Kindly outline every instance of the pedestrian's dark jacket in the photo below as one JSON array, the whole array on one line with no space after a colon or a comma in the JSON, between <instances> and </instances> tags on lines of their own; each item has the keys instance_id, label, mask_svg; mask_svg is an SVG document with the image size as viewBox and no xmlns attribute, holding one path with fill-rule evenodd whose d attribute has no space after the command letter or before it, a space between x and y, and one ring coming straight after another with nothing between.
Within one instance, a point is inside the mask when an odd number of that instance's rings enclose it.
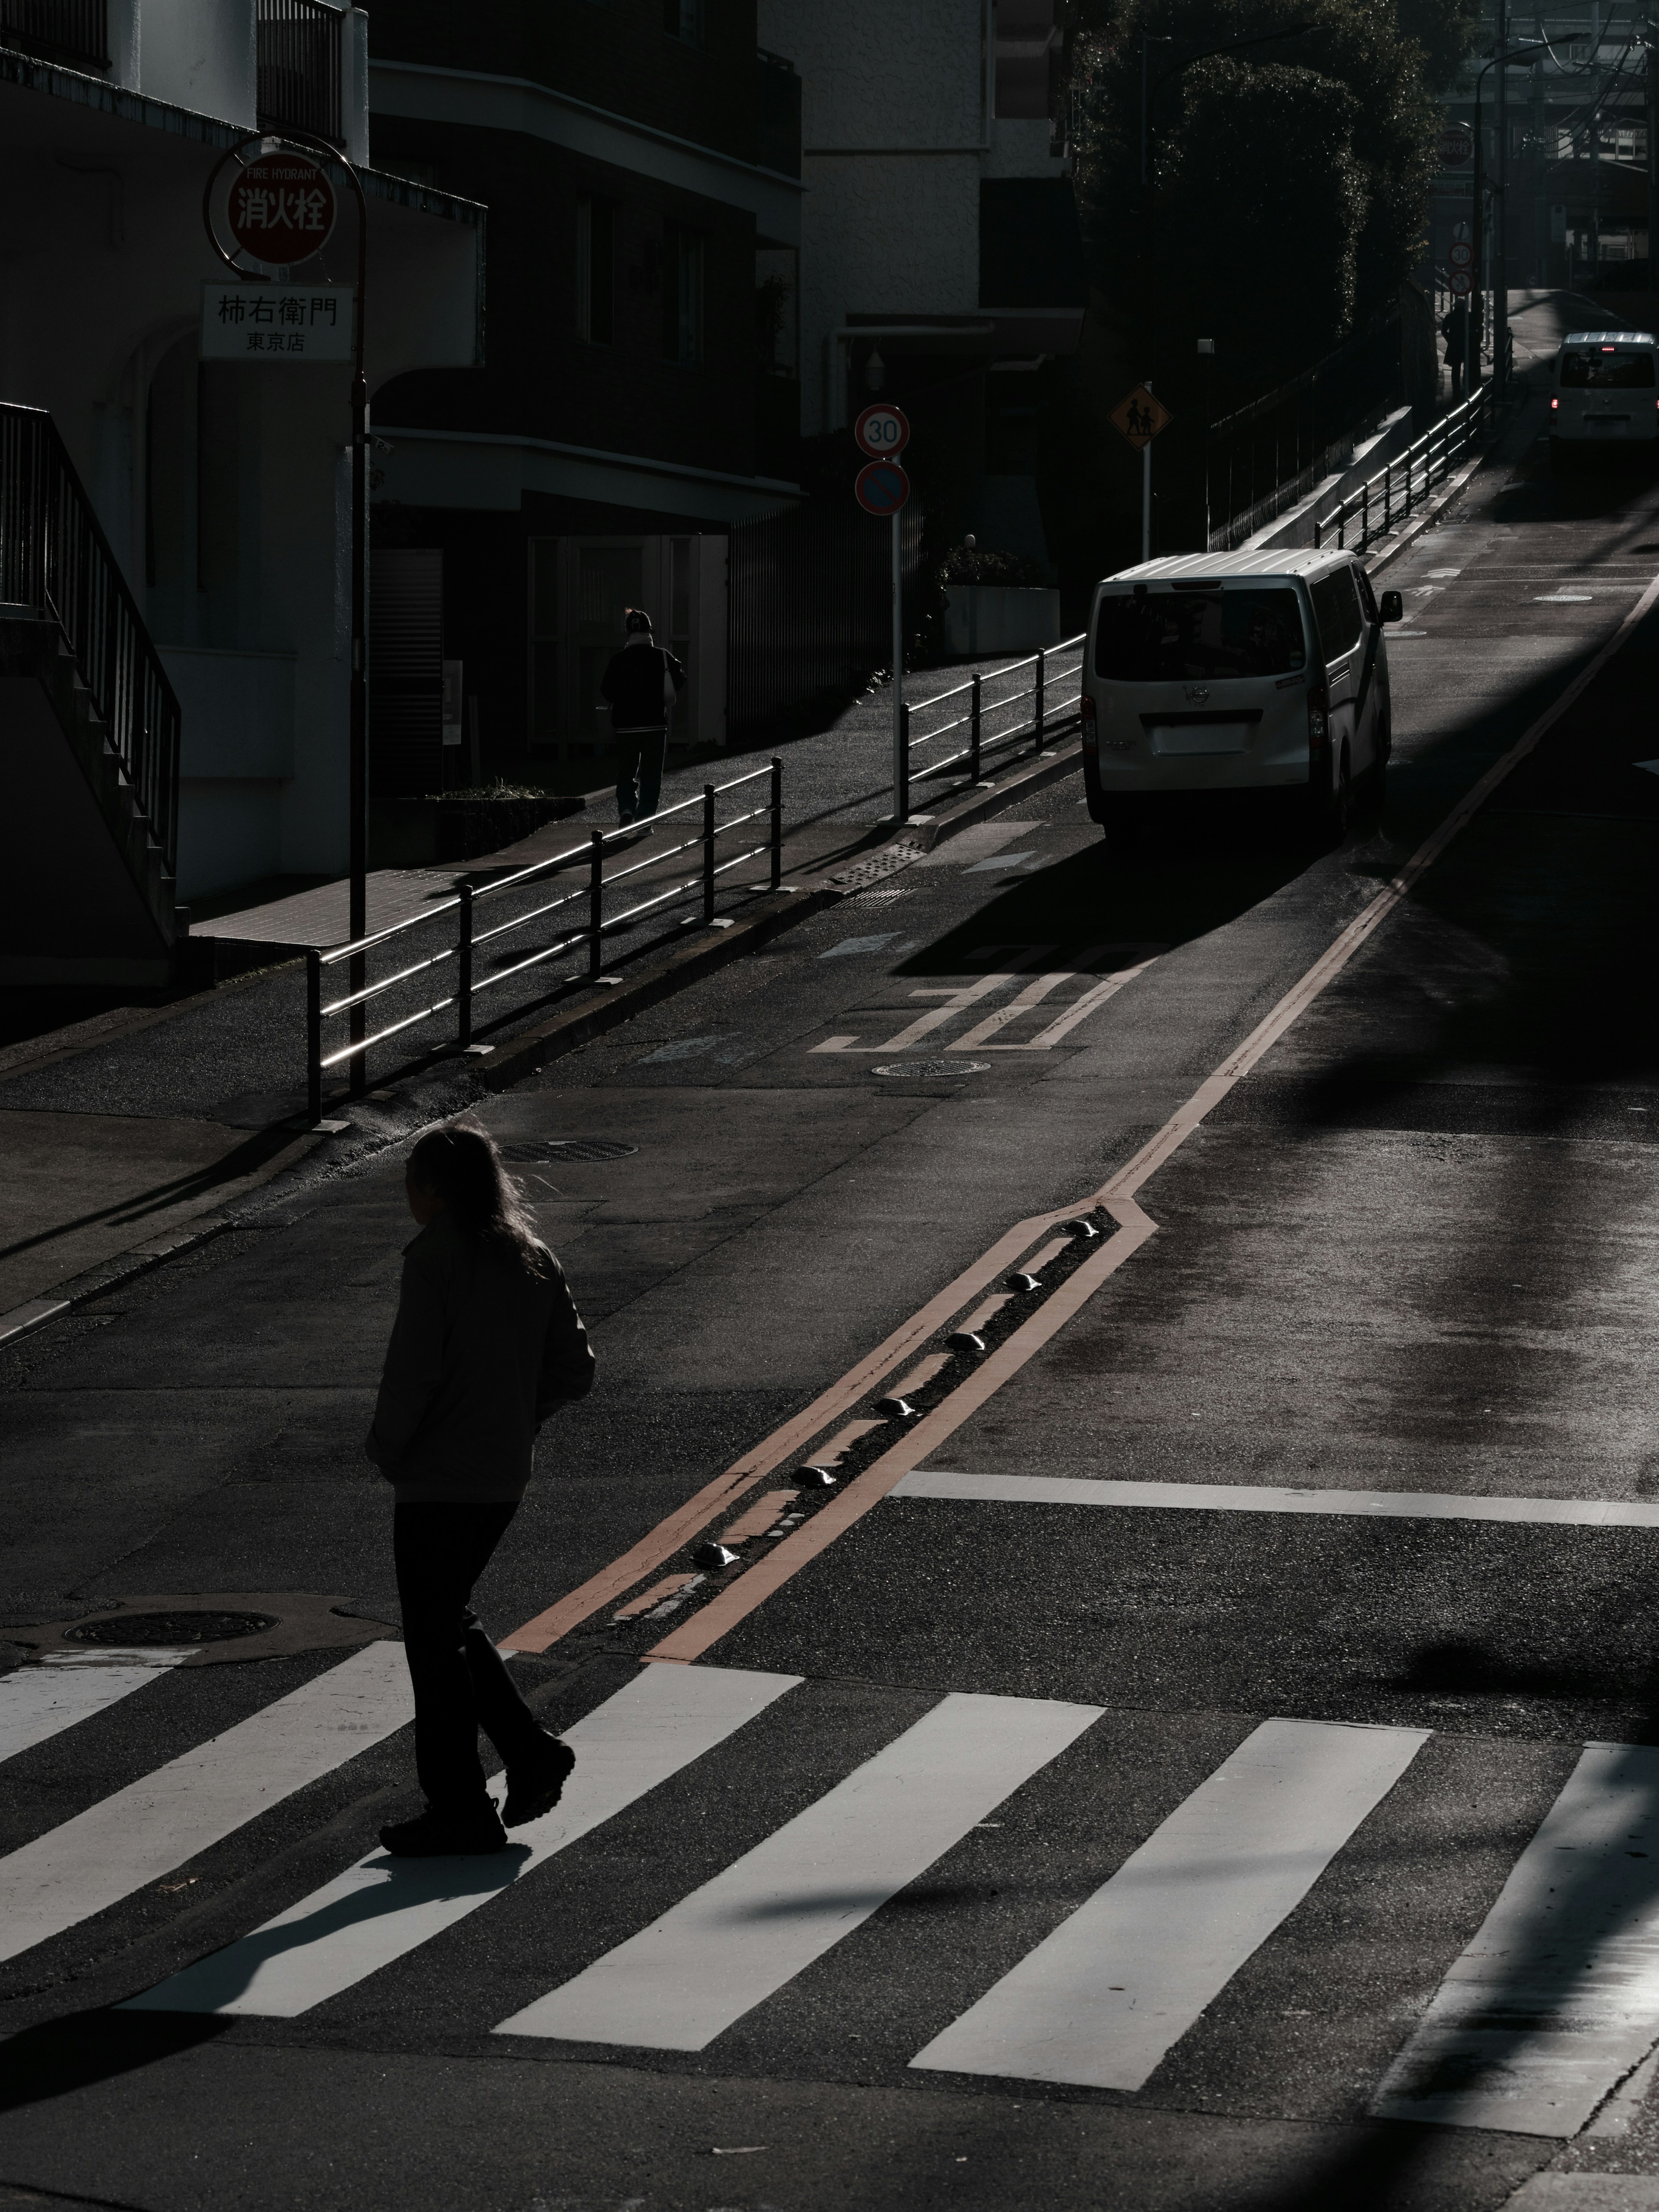
<instances>
[{"instance_id":1,"label":"pedestrian's dark jacket","mask_svg":"<svg viewBox=\"0 0 1659 2212\"><path fill-rule=\"evenodd\" d=\"M591 1390L596 1363L561 1268L549 1252L541 1277L527 1273L509 1250L465 1232L446 1209L404 1249L400 1298L367 1448L368 1457L393 1484L398 1502L501 1503L520 1498L531 1476L534 1442L542 1423L559 1406Z\"/></svg>"},{"instance_id":2,"label":"pedestrian's dark jacket","mask_svg":"<svg viewBox=\"0 0 1659 2212\"><path fill-rule=\"evenodd\" d=\"M601 696L611 704L611 723L617 734L662 732L667 727L669 710L666 678L676 699L684 690L687 676L684 666L673 654L656 646L648 634L640 633L611 658L600 686Z\"/></svg>"},{"instance_id":3,"label":"pedestrian's dark jacket","mask_svg":"<svg viewBox=\"0 0 1659 2212\"><path fill-rule=\"evenodd\" d=\"M1461 364L1465 360L1467 349L1468 314L1454 308L1443 320L1441 327L1446 339L1445 360L1448 365Z\"/></svg>"}]
</instances>

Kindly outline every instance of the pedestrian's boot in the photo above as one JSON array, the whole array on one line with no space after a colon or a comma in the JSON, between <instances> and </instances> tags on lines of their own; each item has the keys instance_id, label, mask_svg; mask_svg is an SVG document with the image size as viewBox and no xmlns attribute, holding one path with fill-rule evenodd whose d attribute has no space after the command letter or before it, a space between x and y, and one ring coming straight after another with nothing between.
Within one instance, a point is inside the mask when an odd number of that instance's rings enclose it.
<instances>
[{"instance_id":1,"label":"pedestrian's boot","mask_svg":"<svg viewBox=\"0 0 1659 2212\"><path fill-rule=\"evenodd\" d=\"M486 1801L481 1808L461 1813L447 1813L430 1808L413 1820L383 1826L380 1832L381 1844L392 1855L402 1856L465 1856L498 1852L509 1847L508 1838L493 1804Z\"/></svg>"},{"instance_id":2,"label":"pedestrian's boot","mask_svg":"<svg viewBox=\"0 0 1659 2212\"><path fill-rule=\"evenodd\" d=\"M564 1784L575 1763L575 1754L562 1742L551 1735L543 1735L539 1749L529 1757L511 1762L507 1771L507 1793L502 1817L507 1827L520 1826L543 1815L558 1803Z\"/></svg>"}]
</instances>

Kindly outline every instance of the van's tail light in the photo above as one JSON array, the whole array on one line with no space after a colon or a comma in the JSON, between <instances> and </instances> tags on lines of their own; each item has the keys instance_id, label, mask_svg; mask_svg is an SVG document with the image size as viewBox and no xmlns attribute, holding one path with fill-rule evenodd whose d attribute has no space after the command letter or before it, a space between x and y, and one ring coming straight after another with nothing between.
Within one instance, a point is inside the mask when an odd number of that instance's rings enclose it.
<instances>
[{"instance_id":1,"label":"van's tail light","mask_svg":"<svg viewBox=\"0 0 1659 2212\"><path fill-rule=\"evenodd\" d=\"M1551 412L1558 411L1559 404L1559 397L1552 396L1550 401Z\"/></svg>"},{"instance_id":2,"label":"van's tail light","mask_svg":"<svg viewBox=\"0 0 1659 2212\"><path fill-rule=\"evenodd\" d=\"M1321 684L1311 687L1308 695L1308 714L1310 750L1319 750L1328 744L1328 695L1326 686Z\"/></svg>"},{"instance_id":3,"label":"van's tail light","mask_svg":"<svg viewBox=\"0 0 1659 2212\"><path fill-rule=\"evenodd\" d=\"M1079 711L1082 748L1085 751L1092 754L1097 751L1097 703L1093 696L1085 691L1080 697Z\"/></svg>"}]
</instances>

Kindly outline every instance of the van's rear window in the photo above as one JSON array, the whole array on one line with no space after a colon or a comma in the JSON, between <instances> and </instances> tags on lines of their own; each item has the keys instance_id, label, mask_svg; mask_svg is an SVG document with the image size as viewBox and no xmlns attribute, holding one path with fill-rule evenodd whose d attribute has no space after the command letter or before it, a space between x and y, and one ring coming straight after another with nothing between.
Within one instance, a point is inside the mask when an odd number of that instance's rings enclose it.
<instances>
[{"instance_id":1,"label":"van's rear window","mask_svg":"<svg viewBox=\"0 0 1659 2212\"><path fill-rule=\"evenodd\" d=\"M1200 592L1152 591L1145 598L1110 594L1101 602L1095 652L1095 674L1105 679L1132 682L1277 676L1304 668L1305 657L1302 615L1297 592L1283 586L1261 589L1233 588Z\"/></svg>"},{"instance_id":2,"label":"van's rear window","mask_svg":"<svg viewBox=\"0 0 1659 2212\"><path fill-rule=\"evenodd\" d=\"M1650 389L1656 386L1655 358L1652 350L1604 352L1598 349L1582 351L1565 351L1561 356L1559 382L1562 389Z\"/></svg>"}]
</instances>

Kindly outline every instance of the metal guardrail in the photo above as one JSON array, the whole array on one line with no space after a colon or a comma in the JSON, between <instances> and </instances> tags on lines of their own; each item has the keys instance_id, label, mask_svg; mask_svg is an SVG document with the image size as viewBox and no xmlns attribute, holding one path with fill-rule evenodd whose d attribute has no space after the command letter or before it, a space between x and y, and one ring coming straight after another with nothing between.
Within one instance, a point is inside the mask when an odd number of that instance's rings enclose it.
<instances>
[{"instance_id":1,"label":"metal guardrail","mask_svg":"<svg viewBox=\"0 0 1659 2212\"><path fill-rule=\"evenodd\" d=\"M901 789L896 795L898 818L908 819L913 752L963 730L968 740L960 750L924 763L919 773L932 778L966 763L968 782L978 782L987 758L1001 758L1032 738L1031 750L1041 754L1048 740L1078 719L1074 706L1054 717L1048 709L1048 689L1056 658L1081 651L1086 633L1081 633L986 675L975 673L968 682L901 709ZM913 727L915 718L965 698L967 708L933 728L918 733ZM1009 727L1000 726L1002 715L1018 712L1028 697L1031 702L1030 716ZM1002 692L997 688L1027 668L1033 672L1030 683Z\"/></svg>"},{"instance_id":2,"label":"metal guardrail","mask_svg":"<svg viewBox=\"0 0 1659 2212\"><path fill-rule=\"evenodd\" d=\"M176 872L180 706L125 577L50 414L40 410L0 402L0 601L35 608L58 623L163 860L167 873Z\"/></svg>"},{"instance_id":3,"label":"metal guardrail","mask_svg":"<svg viewBox=\"0 0 1659 2212\"><path fill-rule=\"evenodd\" d=\"M1319 548L1334 533L1336 545L1361 551L1411 512L1449 472L1451 466L1492 424L1492 386L1485 383L1407 449L1316 521L1314 544ZM1349 535L1349 525L1358 517L1358 537Z\"/></svg>"},{"instance_id":4,"label":"metal guardrail","mask_svg":"<svg viewBox=\"0 0 1659 2212\"><path fill-rule=\"evenodd\" d=\"M256 24L256 106L258 126L262 130L300 129L337 144L343 144L341 108L343 69L341 47L345 11L322 0L258 0Z\"/></svg>"},{"instance_id":5,"label":"metal guardrail","mask_svg":"<svg viewBox=\"0 0 1659 2212\"><path fill-rule=\"evenodd\" d=\"M705 926L713 924L720 878L763 854L769 858L769 887L776 890L781 881L782 763L775 757L768 765L622 829L593 832L586 842L481 886L463 884L455 896L434 903L416 916L326 951L311 950L307 956L307 1103L312 1123L321 1117L323 1079L328 1070L352 1061L349 1096L360 1096L367 1083L367 1055L370 1048L454 1011L456 1052L472 1046L477 1003L484 993L579 947L586 948L589 981L602 973L605 938L634 927L647 915L697 898ZM323 998L324 970L398 942L451 914L456 917L455 940L326 1004ZM394 991L413 988L447 969L453 988L362 1038L325 1053L323 1024ZM574 905L586 909L570 932L481 980L474 973L477 951ZM480 905L585 860L586 883L483 930L477 927ZM696 835L605 874L606 855L644 830L684 815L700 808L702 823ZM606 894L617 884L701 847L697 871L619 910L607 910ZM767 801L724 822L716 819L721 796L769 778ZM716 840L764 817L769 823L765 840L722 861L717 859Z\"/></svg>"}]
</instances>

